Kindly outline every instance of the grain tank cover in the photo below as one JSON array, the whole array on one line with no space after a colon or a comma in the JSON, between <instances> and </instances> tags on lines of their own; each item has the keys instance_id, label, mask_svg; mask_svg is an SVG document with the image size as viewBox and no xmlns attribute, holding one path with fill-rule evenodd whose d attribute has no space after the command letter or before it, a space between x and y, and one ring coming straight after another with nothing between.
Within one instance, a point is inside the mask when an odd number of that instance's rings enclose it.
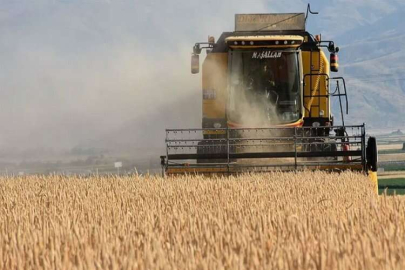
<instances>
[{"instance_id":1,"label":"grain tank cover","mask_svg":"<svg viewBox=\"0 0 405 270\"><path fill-rule=\"evenodd\" d=\"M235 32L252 31L305 31L305 13L282 13L280 14L235 14Z\"/></svg>"}]
</instances>

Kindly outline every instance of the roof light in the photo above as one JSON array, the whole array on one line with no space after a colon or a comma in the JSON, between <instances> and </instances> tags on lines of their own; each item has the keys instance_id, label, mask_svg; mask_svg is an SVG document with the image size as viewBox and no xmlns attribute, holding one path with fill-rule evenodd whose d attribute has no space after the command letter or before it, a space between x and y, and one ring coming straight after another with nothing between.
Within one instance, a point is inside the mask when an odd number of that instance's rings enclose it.
<instances>
[{"instance_id":1,"label":"roof light","mask_svg":"<svg viewBox=\"0 0 405 270\"><path fill-rule=\"evenodd\" d=\"M217 122L213 124L214 128L221 128L222 127L221 123Z\"/></svg>"}]
</instances>

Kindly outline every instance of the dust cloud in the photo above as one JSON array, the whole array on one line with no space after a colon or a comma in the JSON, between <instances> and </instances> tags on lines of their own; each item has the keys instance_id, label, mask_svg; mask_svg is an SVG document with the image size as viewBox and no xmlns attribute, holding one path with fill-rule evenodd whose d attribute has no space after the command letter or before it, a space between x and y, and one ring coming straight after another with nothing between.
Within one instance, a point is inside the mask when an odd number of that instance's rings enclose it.
<instances>
[{"instance_id":1,"label":"dust cloud","mask_svg":"<svg viewBox=\"0 0 405 270\"><path fill-rule=\"evenodd\" d=\"M267 93L260 93L261 89L252 89L255 87L251 85L241 85L243 86L236 87L235 85L236 91L229 100L230 106L230 113L229 118L233 123L233 115L237 114L238 118L235 122L244 127L252 128L265 127L271 126L279 123L279 116L276 111L276 104L270 101Z\"/></svg>"}]
</instances>

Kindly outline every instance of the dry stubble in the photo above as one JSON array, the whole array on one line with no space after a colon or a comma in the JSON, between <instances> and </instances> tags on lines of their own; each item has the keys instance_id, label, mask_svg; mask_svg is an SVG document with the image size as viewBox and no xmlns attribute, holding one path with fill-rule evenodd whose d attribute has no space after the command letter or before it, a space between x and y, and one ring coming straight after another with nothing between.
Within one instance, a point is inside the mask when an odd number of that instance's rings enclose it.
<instances>
[{"instance_id":1,"label":"dry stubble","mask_svg":"<svg viewBox=\"0 0 405 270\"><path fill-rule=\"evenodd\" d=\"M301 173L274 173L263 175L247 175L238 177L210 179L198 176L162 179L157 177L98 177L88 178L66 177L42 177L0 178L0 269L72 269L242 269L405 269L405 201L403 197L375 197L371 183L365 176L352 173L332 174L317 172Z\"/></svg>"}]
</instances>

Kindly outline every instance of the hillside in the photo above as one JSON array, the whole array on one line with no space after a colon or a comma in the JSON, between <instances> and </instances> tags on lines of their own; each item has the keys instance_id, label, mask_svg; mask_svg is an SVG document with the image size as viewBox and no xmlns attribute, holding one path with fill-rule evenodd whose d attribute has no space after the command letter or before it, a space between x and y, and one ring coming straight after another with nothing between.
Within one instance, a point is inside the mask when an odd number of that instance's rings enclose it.
<instances>
[{"instance_id":1,"label":"hillside","mask_svg":"<svg viewBox=\"0 0 405 270\"><path fill-rule=\"evenodd\" d=\"M405 41L405 29L398 27L405 24L405 9L403 8L391 14L385 16L372 24L358 27L337 38L343 46L341 54L342 73L347 79L349 87L353 120L367 122L372 128L381 128L385 127L390 128L405 126L405 118L400 116L405 115L405 68L404 64L405 58L405 49L402 45Z\"/></svg>"}]
</instances>

